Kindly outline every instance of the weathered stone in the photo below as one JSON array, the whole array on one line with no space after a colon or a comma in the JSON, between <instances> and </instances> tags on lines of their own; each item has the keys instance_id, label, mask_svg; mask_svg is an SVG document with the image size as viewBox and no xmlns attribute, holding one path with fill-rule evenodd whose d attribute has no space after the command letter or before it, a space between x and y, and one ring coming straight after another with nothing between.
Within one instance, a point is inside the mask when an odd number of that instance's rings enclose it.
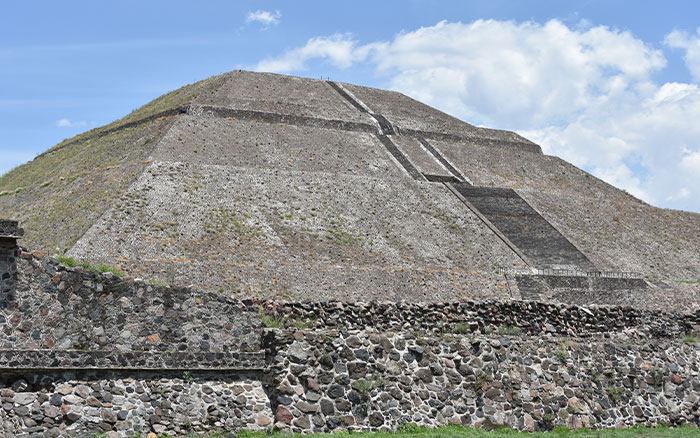
<instances>
[{"instance_id":1,"label":"weathered stone","mask_svg":"<svg viewBox=\"0 0 700 438\"><path fill-rule=\"evenodd\" d=\"M271 424L271 421L269 417L264 414L260 413L257 417L257 422L259 426L264 427L265 427Z\"/></svg>"},{"instance_id":2,"label":"weathered stone","mask_svg":"<svg viewBox=\"0 0 700 438\"><path fill-rule=\"evenodd\" d=\"M345 391L343 387L339 385L331 385L328 390L327 393L330 398L335 399L342 397L345 393Z\"/></svg>"},{"instance_id":3,"label":"weathered stone","mask_svg":"<svg viewBox=\"0 0 700 438\"><path fill-rule=\"evenodd\" d=\"M288 350L288 355L293 362L301 364L305 364L309 358L309 354L307 349L298 342L293 343Z\"/></svg>"},{"instance_id":4,"label":"weathered stone","mask_svg":"<svg viewBox=\"0 0 700 438\"><path fill-rule=\"evenodd\" d=\"M73 386L69 384L60 384L62 385L58 385L55 389L55 392L62 395L67 395L72 393L73 391Z\"/></svg>"},{"instance_id":5,"label":"weathered stone","mask_svg":"<svg viewBox=\"0 0 700 438\"><path fill-rule=\"evenodd\" d=\"M295 404L296 408L305 413L315 413L317 412L319 408L319 404L314 404L308 403L304 401L300 401Z\"/></svg>"},{"instance_id":6,"label":"weathered stone","mask_svg":"<svg viewBox=\"0 0 700 438\"><path fill-rule=\"evenodd\" d=\"M379 427L383 425L384 423L384 418L381 413L377 412L373 412L369 417L369 421L371 426L374 427Z\"/></svg>"},{"instance_id":7,"label":"weathered stone","mask_svg":"<svg viewBox=\"0 0 700 438\"><path fill-rule=\"evenodd\" d=\"M413 373L414 376L424 382L429 383L427 382L432 382L433 378L433 374L429 368L420 368Z\"/></svg>"},{"instance_id":8,"label":"weathered stone","mask_svg":"<svg viewBox=\"0 0 700 438\"><path fill-rule=\"evenodd\" d=\"M276 422L281 422L290 425L292 424L293 416L291 412L286 408L282 406L278 406L276 410L275 417Z\"/></svg>"},{"instance_id":9,"label":"weathered stone","mask_svg":"<svg viewBox=\"0 0 700 438\"><path fill-rule=\"evenodd\" d=\"M334 413L335 409L334 405L332 401L327 399L324 399L320 401L321 412L325 415L330 415Z\"/></svg>"},{"instance_id":10,"label":"weathered stone","mask_svg":"<svg viewBox=\"0 0 700 438\"><path fill-rule=\"evenodd\" d=\"M362 342L360 340L357 336L348 336L345 341L347 346L352 349L356 349L362 346Z\"/></svg>"},{"instance_id":11,"label":"weathered stone","mask_svg":"<svg viewBox=\"0 0 700 438\"><path fill-rule=\"evenodd\" d=\"M36 394L34 393L29 392L25 392L23 393L15 393L14 398L14 402L20 405L28 405L35 401L36 399Z\"/></svg>"},{"instance_id":12,"label":"weathered stone","mask_svg":"<svg viewBox=\"0 0 700 438\"><path fill-rule=\"evenodd\" d=\"M303 429L308 429L311 427L311 423L308 415L302 415L302 416L293 421L293 425L294 425Z\"/></svg>"},{"instance_id":13,"label":"weathered stone","mask_svg":"<svg viewBox=\"0 0 700 438\"><path fill-rule=\"evenodd\" d=\"M106 422L111 424L116 423L117 419L117 415L113 410L109 409L102 409L101 414L101 418Z\"/></svg>"},{"instance_id":14,"label":"weathered stone","mask_svg":"<svg viewBox=\"0 0 700 438\"><path fill-rule=\"evenodd\" d=\"M348 368L349 377L354 380L362 378L367 374L367 364L360 362L351 362L347 364Z\"/></svg>"},{"instance_id":15,"label":"weathered stone","mask_svg":"<svg viewBox=\"0 0 700 438\"><path fill-rule=\"evenodd\" d=\"M61 406L63 398L60 393L55 393L50 396L50 403L55 406Z\"/></svg>"}]
</instances>

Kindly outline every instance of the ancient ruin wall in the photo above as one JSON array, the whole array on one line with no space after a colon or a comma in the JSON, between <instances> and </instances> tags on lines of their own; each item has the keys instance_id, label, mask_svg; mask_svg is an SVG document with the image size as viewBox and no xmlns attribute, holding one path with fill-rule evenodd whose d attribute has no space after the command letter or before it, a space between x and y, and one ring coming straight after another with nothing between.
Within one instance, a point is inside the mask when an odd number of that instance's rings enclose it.
<instances>
[{"instance_id":1,"label":"ancient ruin wall","mask_svg":"<svg viewBox=\"0 0 700 438\"><path fill-rule=\"evenodd\" d=\"M362 331L269 332L272 361L270 371L275 385L270 391L277 428L298 432L313 431L394 429L407 422L431 426L454 424L487 428L500 425L522 430L547 430L556 426L601 428L686 424L700 424L698 347L678 342L638 342L626 337L580 341L572 338L515 336L503 334L494 336L443 334L437 337L418 333Z\"/></svg>"},{"instance_id":2,"label":"ancient ruin wall","mask_svg":"<svg viewBox=\"0 0 700 438\"><path fill-rule=\"evenodd\" d=\"M116 437L127 437L135 432L180 435L222 430L278 428L295 431L320 431L393 429L406 422L434 426L451 423L487 427L497 424L525 430L546 429L558 425L595 427L691 423L700 425L700 361L698 345L683 340L698 325L700 314L650 313L623 307L586 307L516 301L433 303L296 303L248 300L234 301L188 288L170 288L59 265L55 259L27 251L19 253L15 289L0 319L0 402L0 433L4 436L75 436L81 433L103 432ZM283 328L263 328L263 322Z\"/></svg>"}]
</instances>

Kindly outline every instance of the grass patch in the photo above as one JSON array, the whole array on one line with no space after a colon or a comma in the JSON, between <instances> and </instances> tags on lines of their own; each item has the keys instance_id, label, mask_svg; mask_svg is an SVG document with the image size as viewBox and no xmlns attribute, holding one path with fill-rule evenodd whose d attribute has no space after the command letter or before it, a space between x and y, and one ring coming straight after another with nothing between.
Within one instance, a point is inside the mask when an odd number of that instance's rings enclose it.
<instances>
[{"instance_id":1,"label":"grass patch","mask_svg":"<svg viewBox=\"0 0 700 438\"><path fill-rule=\"evenodd\" d=\"M236 433L236 438L342 438L346 437L359 438L407 438L411 437L422 438L689 438L700 437L700 429L686 426L675 428L662 427L652 428L637 427L629 429L618 430L614 429L600 430L579 429L574 431L561 427L548 432L538 432L532 433L515 431L505 428L491 431L457 426L447 426L434 429L410 423L406 423L395 432L346 432L303 434L284 433L275 429L270 429L266 431L257 431L241 430ZM222 438L226 436L226 432L218 431L203 435L187 435L187 437L194 436L201 438ZM145 438L145 435L137 434L128 436L132 438ZM157 438L175 438L167 434L161 434ZM95 434L90 438L100 438L107 435Z\"/></svg>"},{"instance_id":2,"label":"grass patch","mask_svg":"<svg viewBox=\"0 0 700 438\"><path fill-rule=\"evenodd\" d=\"M471 332L469 325L466 323L456 323L453 328L453 333L458 334L466 334Z\"/></svg>"},{"instance_id":3,"label":"grass patch","mask_svg":"<svg viewBox=\"0 0 700 438\"><path fill-rule=\"evenodd\" d=\"M74 267L78 266L78 262L73 258L72 257L58 256L57 259L59 262L61 264L68 267Z\"/></svg>"},{"instance_id":4,"label":"grass patch","mask_svg":"<svg viewBox=\"0 0 700 438\"><path fill-rule=\"evenodd\" d=\"M370 393L375 389L382 388L387 384L380 376L376 376L372 379L360 379L352 382L351 387L360 394L361 398L366 401L370 399Z\"/></svg>"},{"instance_id":5,"label":"grass patch","mask_svg":"<svg viewBox=\"0 0 700 438\"><path fill-rule=\"evenodd\" d=\"M507 335L514 336L520 334L521 330L519 327L515 326L510 326L506 325L504 326L500 326L498 329L498 334L501 335Z\"/></svg>"},{"instance_id":6,"label":"grass patch","mask_svg":"<svg viewBox=\"0 0 700 438\"><path fill-rule=\"evenodd\" d=\"M292 321L292 326L300 330L308 329L313 327L316 323L316 321L312 319L305 321L300 319L296 319Z\"/></svg>"},{"instance_id":7,"label":"grass patch","mask_svg":"<svg viewBox=\"0 0 700 438\"><path fill-rule=\"evenodd\" d=\"M335 438L351 436L355 438L383 438L387 437L404 438L412 437L439 438L566 438L572 437L579 438L677 438L700 437L700 429L689 427L669 428L665 427L651 428L636 428L620 430L592 430L582 429L574 431L561 427L549 432L538 432L532 433L515 431L508 429L501 429L492 431L456 426L449 426L433 429L408 423L395 432L386 432L360 433L338 432L331 434L287 434L275 431L271 433L246 431L238 431L237 438L260 438L274 436L282 438Z\"/></svg>"},{"instance_id":8,"label":"grass patch","mask_svg":"<svg viewBox=\"0 0 700 438\"><path fill-rule=\"evenodd\" d=\"M95 265L87 261L78 262L73 257L58 256L57 259L62 265L69 267L74 267L79 266L91 272L98 274L109 272L117 276L122 278L126 276L126 274L117 268L104 264L99 264Z\"/></svg>"},{"instance_id":9,"label":"grass patch","mask_svg":"<svg viewBox=\"0 0 700 438\"><path fill-rule=\"evenodd\" d=\"M692 336L686 336L682 338L682 341L686 343L698 343L698 339Z\"/></svg>"},{"instance_id":10,"label":"grass patch","mask_svg":"<svg viewBox=\"0 0 700 438\"><path fill-rule=\"evenodd\" d=\"M265 313L261 306L259 309L259 316L265 328L280 328L284 326L286 322L286 317L279 317Z\"/></svg>"}]
</instances>

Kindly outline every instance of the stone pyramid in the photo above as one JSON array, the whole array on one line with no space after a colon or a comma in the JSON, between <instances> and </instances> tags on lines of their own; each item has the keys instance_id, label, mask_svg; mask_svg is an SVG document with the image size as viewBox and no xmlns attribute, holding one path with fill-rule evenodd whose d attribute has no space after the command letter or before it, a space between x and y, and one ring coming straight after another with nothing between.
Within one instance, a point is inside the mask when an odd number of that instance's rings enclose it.
<instances>
[{"instance_id":1,"label":"stone pyramid","mask_svg":"<svg viewBox=\"0 0 700 438\"><path fill-rule=\"evenodd\" d=\"M271 297L294 300L348 300L441 301L491 298L548 300L584 304L626 304L653 308L696 309L700 270L700 214L655 208L554 156L544 155L538 145L512 132L475 127L401 94L344 83L263 73L235 71L189 85L161 97L120 120L67 140L0 177L0 216L19 220L26 231L23 246L116 266L133 276L163 283L190 285L236 297Z\"/></svg>"}]
</instances>

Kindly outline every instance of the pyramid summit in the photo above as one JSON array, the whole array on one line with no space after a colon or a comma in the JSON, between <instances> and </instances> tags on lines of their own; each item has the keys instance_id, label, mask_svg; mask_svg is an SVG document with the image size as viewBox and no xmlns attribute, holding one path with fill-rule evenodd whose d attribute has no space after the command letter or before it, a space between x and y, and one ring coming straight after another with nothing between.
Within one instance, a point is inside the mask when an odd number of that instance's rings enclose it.
<instances>
[{"instance_id":1,"label":"pyramid summit","mask_svg":"<svg viewBox=\"0 0 700 438\"><path fill-rule=\"evenodd\" d=\"M512 132L476 127L396 92L343 83L265 73L235 71L192 84L158 98L120 120L66 140L0 178L0 208L3 217L18 219L25 231L23 246L116 266L131 275L166 283L187 284L234 297L270 297L294 300L340 300L447 301L465 299L536 299L578 304L629 304L644 308L696 310L700 267L700 218L698 214L653 207L558 158L543 154L540 146Z\"/></svg>"}]
</instances>

